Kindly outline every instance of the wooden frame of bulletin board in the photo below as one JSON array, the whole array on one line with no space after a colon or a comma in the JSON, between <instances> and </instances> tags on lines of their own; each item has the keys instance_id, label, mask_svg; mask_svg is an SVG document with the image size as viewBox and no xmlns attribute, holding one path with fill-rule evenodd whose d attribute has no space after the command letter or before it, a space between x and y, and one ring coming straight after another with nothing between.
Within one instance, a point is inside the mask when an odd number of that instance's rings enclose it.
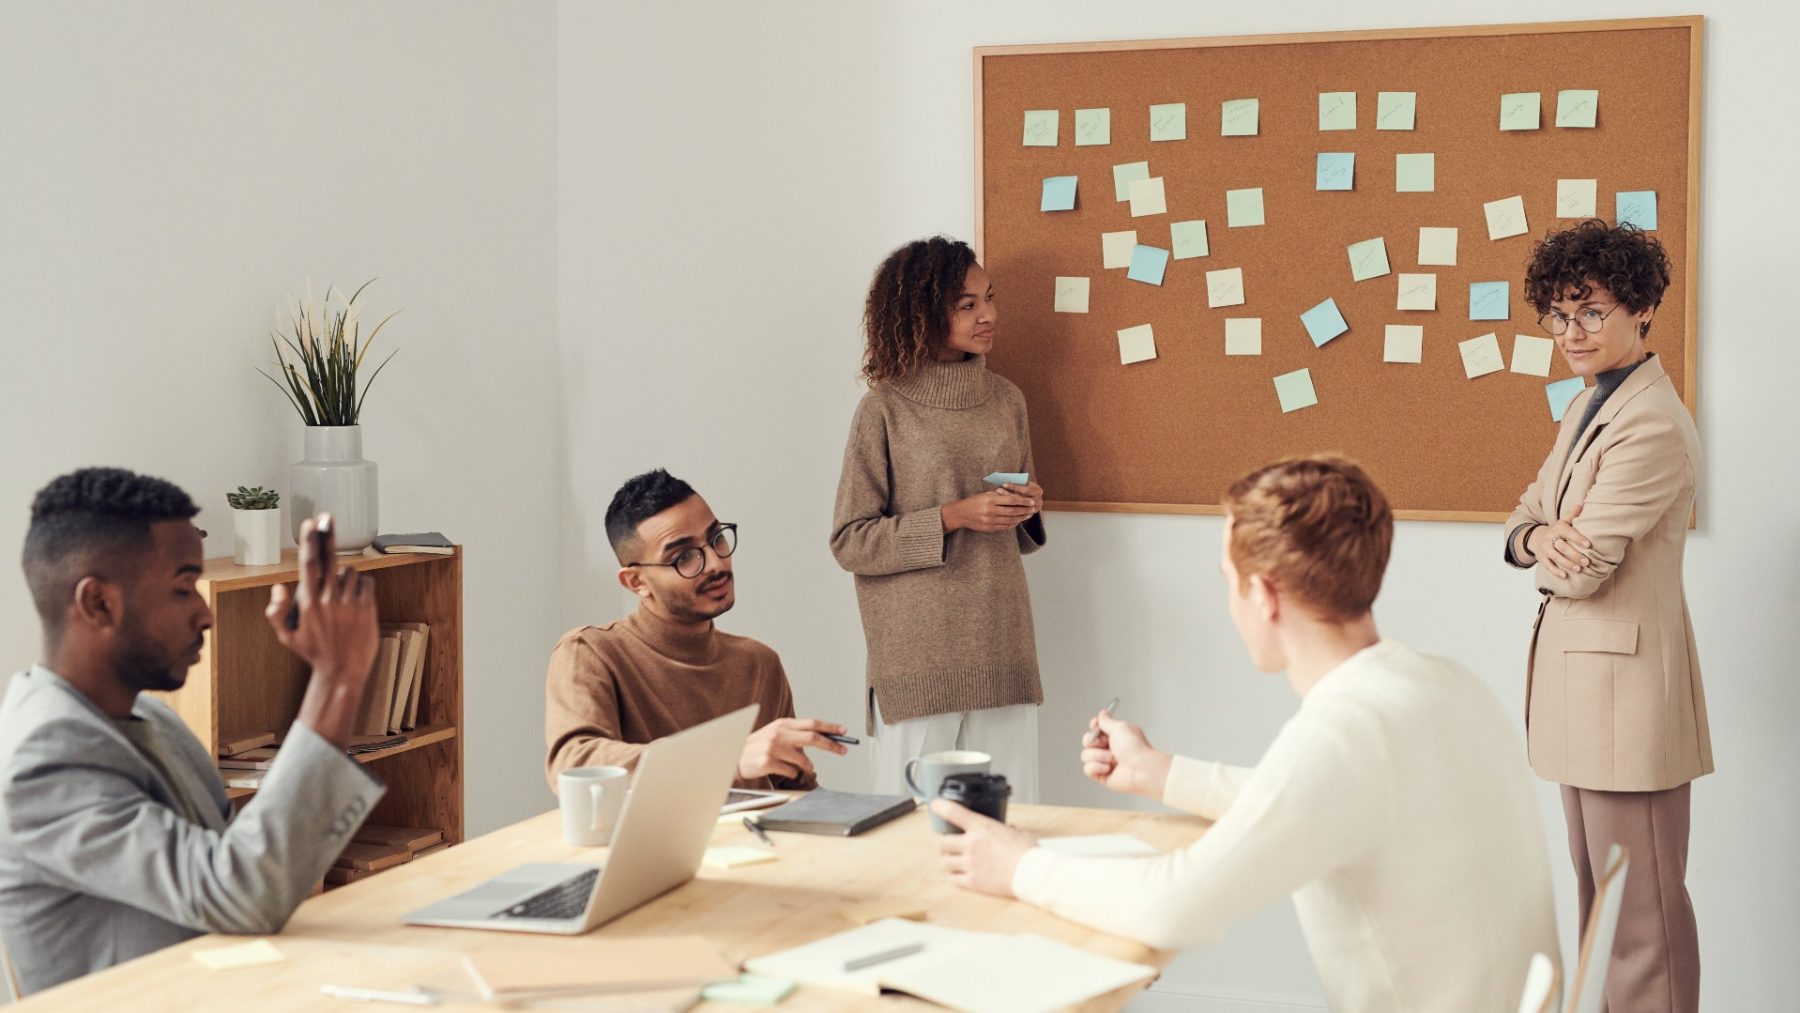
<instances>
[{"instance_id":1,"label":"wooden frame of bulletin board","mask_svg":"<svg viewBox=\"0 0 1800 1013\"><path fill-rule=\"evenodd\" d=\"M1224 486L1247 470L1284 455L1334 450L1358 459L1384 488L1401 519L1502 520L1534 476L1556 433L1547 386L1570 376L1558 352L1541 375L1544 333L1523 297L1523 270L1539 237L1582 216L1583 190L1593 180L1594 215L1613 221L1623 198L1631 218L1645 220L1642 192L1654 192L1654 233L1670 256L1674 275L1648 339L1691 411L1695 408L1699 154L1702 17L977 48L975 52L976 247L1004 309L989 367L1021 386L1029 405L1035 460L1051 509L1214 514ZM1159 251L1173 251L1157 284L1104 265L1102 234L1132 230L1151 277ZM1136 206L1116 189L1114 167L1139 162L1164 186L1161 214L1146 183ZM1523 198L1525 231L1490 239L1488 202ZM1301 315L1331 298L1349 329L1316 345ZM1500 369L1470 378L1460 344L1492 334L1499 352ZM1227 191L1261 189L1264 224L1230 224ZM1275 379L1305 369L1317 403L1284 412ZM1454 265L1420 256L1420 228L1456 229ZM1320 153L1354 154L1349 189L1320 189ZM1387 361L1390 325L1422 328L1416 362ZM1506 282L1502 319L1474 310L1472 284ZM1505 95L1515 128L1524 122L1515 94L1540 95L1536 129L1500 129ZM1073 208L1045 211L1048 178L1075 176ZM1568 97L1569 125L1558 125L1563 91L1597 91L1593 127L1581 126L1582 95ZM1421 159L1406 159L1409 191L1400 193L1401 155L1431 154L1430 191L1422 190ZM1249 324L1235 323L1227 355L1227 319L1260 321L1260 350L1250 355ZM1421 274L1433 276L1435 309L1398 309L1423 299ZM1149 324L1153 349L1130 343L1117 332ZM1380 260L1359 242L1381 237L1389 271L1370 277ZM1256 98L1255 133L1245 134L1245 107L1225 102ZM1241 304L1228 305L1232 269L1241 269ZM1350 120L1328 92L1356 95ZM1058 279L1086 279L1085 312L1075 311L1078 284ZM1410 331L1399 331L1393 349L1403 355ZM1096 110L1107 109L1107 137L1098 129Z\"/></svg>"}]
</instances>

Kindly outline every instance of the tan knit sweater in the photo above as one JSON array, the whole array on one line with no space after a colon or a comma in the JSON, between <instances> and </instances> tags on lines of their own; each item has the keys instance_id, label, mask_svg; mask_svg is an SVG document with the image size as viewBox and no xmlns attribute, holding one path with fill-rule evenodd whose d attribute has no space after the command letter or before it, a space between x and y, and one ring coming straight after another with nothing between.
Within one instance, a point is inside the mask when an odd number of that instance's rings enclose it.
<instances>
[{"instance_id":1,"label":"tan knit sweater","mask_svg":"<svg viewBox=\"0 0 1800 1013\"><path fill-rule=\"evenodd\" d=\"M646 744L753 703L759 706L755 727L795 714L793 698L778 655L763 643L709 628L703 633L690 633L641 608L625 619L599 626L585 626L569 632L557 644L550 659L546 688L547 777L554 792L560 771L585 765L613 765L634 768ZM815 774L798 779L770 778L734 782L737 787L809 790L817 786Z\"/></svg>"},{"instance_id":2,"label":"tan knit sweater","mask_svg":"<svg viewBox=\"0 0 1800 1013\"><path fill-rule=\"evenodd\" d=\"M887 723L946 713L1042 702L1030 601L1020 556L1045 544L1041 515L1008 532L943 531L939 507L991 488L982 479L991 472L1033 472L1025 400L1015 384L987 371L983 356L954 363L930 363L900 383L879 383L863 397L852 421L835 508L831 546L839 565L853 573L867 646L867 684Z\"/></svg>"}]
</instances>

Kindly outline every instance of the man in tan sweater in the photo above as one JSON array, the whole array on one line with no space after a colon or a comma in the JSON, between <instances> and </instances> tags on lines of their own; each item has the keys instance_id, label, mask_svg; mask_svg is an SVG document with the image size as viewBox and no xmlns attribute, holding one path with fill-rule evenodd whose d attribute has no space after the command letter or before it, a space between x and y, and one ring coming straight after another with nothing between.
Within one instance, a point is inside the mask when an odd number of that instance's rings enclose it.
<instances>
[{"instance_id":1,"label":"man in tan sweater","mask_svg":"<svg viewBox=\"0 0 1800 1013\"><path fill-rule=\"evenodd\" d=\"M757 729L748 738L740 757L736 787L810 790L818 784L805 748L825 749L841 755L847 749L825 736L845 733L844 726L795 717L792 695L777 653L757 641L717 631L713 621L736 602L731 557L736 545L736 525L719 522L708 505L688 484L660 469L631 478L616 493L604 519L608 538L620 562L618 581L641 600L638 611L620 621L572 630L557 643L549 663L546 693L547 776L554 791L559 772L590 764L634 767L646 744L753 703L759 706Z\"/></svg>"}]
</instances>

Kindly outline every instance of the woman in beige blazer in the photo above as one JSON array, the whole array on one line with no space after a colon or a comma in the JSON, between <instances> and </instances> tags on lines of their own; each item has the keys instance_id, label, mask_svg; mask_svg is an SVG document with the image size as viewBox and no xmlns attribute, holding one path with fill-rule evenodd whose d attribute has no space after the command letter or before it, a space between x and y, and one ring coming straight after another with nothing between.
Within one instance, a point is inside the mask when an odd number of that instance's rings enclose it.
<instances>
[{"instance_id":1,"label":"woman in beige blazer","mask_svg":"<svg viewBox=\"0 0 1800 1013\"><path fill-rule=\"evenodd\" d=\"M1714 769L1699 668L1683 587L1683 554L1700 468L1700 450L1693 419L1645 339L1671 273L1661 244L1637 228L1589 220L1541 241L1526 272L1526 293L1574 373L1594 382L1568 406L1553 448L1506 525L1505 559L1514 567L1529 568L1543 596L1528 663L1527 745L1538 775L1561 784L1584 926L1597 874L1614 842L1629 849L1630 867L1606 990L1610 1012L1696 1010L1699 1001L1699 963L1695 920L1685 885L1690 781Z\"/></svg>"}]
</instances>

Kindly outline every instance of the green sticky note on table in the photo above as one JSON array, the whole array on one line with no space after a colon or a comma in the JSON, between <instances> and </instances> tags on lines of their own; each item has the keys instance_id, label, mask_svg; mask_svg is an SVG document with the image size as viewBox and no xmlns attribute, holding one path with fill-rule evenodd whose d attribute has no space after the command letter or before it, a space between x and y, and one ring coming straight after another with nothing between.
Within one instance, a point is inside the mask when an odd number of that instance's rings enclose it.
<instances>
[{"instance_id":1,"label":"green sticky note on table","mask_svg":"<svg viewBox=\"0 0 1800 1013\"><path fill-rule=\"evenodd\" d=\"M1076 109L1075 114L1075 145L1080 146L1106 145L1110 143L1110 108L1094 108L1092 109Z\"/></svg>"},{"instance_id":2,"label":"green sticky note on table","mask_svg":"<svg viewBox=\"0 0 1800 1013\"><path fill-rule=\"evenodd\" d=\"M1416 92L1378 92L1377 130L1414 130L1416 105Z\"/></svg>"},{"instance_id":3,"label":"green sticky note on table","mask_svg":"<svg viewBox=\"0 0 1800 1013\"><path fill-rule=\"evenodd\" d=\"M1598 90L1563 90L1558 92L1558 101L1555 125L1560 128L1592 128L1596 126L1598 101Z\"/></svg>"},{"instance_id":4,"label":"green sticky note on table","mask_svg":"<svg viewBox=\"0 0 1800 1013\"><path fill-rule=\"evenodd\" d=\"M1356 126L1356 92L1339 92L1319 93L1318 102L1318 130L1323 131L1355 130Z\"/></svg>"},{"instance_id":5,"label":"green sticky note on table","mask_svg":"<svg viewBox=\"0 0 1800 1013\"><path fill-rule=\"evenodd\" d=\"M1435 155L1431 153L1396 153L1396 192L1433 192L1435 188Z\"/></svg>"},{"instance_id":6,"label":"green sticky note on table","mask_svg":"<svg viewBox=\"0 0 1800 1013\"><path fill-rule=\"evenodd\" d=\"M1059 110L1029 110L1024 113L1023 144L1027 146L1039 146L1056 147L1058 142Z\"/></svg>"},{"instance_id":7,"label":"green sticky note on table","mask_svg":"<svg viewBox=\"0 0 1800 1013\"><path fill-rule=\"evenodd\" d=\"M1132 182L1149 179L1150 175L1147 160L1138 162L1118 164L1113 167L1116 201L1123 202L1130 199L1129 187Z\"/></svg>"},{"instance_id":8,"label":"green sticky note on table","mask_svg":"<svg viewBox=\"0 0 1800 1013\"><path fill-rule=\"evenodd\" d=\"M1633 225L1646 231L1657 230L1657 194L1653 191L1636 191L1634 192L1617 192L1615 200L1616 225Z\"/></svg>"},{"instance_id":9,"label":"green sticky note on table","mask_svg":"<svg viewBox=\"0 0 1800 1013\"><path fill-rule=\"evenodd\" d=\"M1509 319L1509 282L1505 281L1471 282L1469 290L1469 319L1479 321Z\"/></svg>"},{"instance_id":10,"label":"green sticky note on table","mask_svg":"<svg viewBox=\"0 0 1800 1013\"><path fill-rule=\"evenodd\" d=\"M1221 136L1257 136L1259 128L1259 98L1225 100L1221 106Z\"/></svg>"},{"instance_id":11,"label":"green sticky note on table","mask_svg":"<svg viewBox=\"0 0 1800 1013\"><path fill-rule=\"evenodd\" d=\"M1332 298L1328 298L1319 304L1302 314L1302 322L1315 346L1319 347L1348 331L1348 325Z\"/></svg>"},{"instance_id":12,"label":"green sticky note on table","mask_svg":"<svg viewBox=\"0 0 1800 1013\"><path fill-rule=\"evenodd\" d=\"M1177 141L1186 139L1186 108L1185 103L1152 104L1149 108L1150 130L1150 140L1154 142L1165 141Z\"/></svg>"},{"instance_id":13,"label":"green sticky note on table","mask_svg":"<svg viewBox=\"0 0 1800 1013\"><path fill-rule=\"evenodd\" d=\"M1317 397L1308 367L1292 372L1276 376L1274 382L1282 412L1287 413L1317 404Z\"/></svg>"},{"instance_id":14,"label":"green sticky note on table","mask_svg":"<svg viewBox=\"0 0 1800 1013\"><path fill-rule=\"evenodd\" d=\"M1383 237L1378 237L1351 244L1347 247L1352 273L1352 280L1358 282L1387 275L1390 269Z\"/></svg>"},{"instance_id":15,"label":"green sticky note on table","mask_svg":"<svg viewBox=\"0 0 1800 1013\"><path fill-rule=\"evenodd\" d=\"M1316 158L1315 189L1321 191L1349 191L1353 189L1355 154L1348 152L1319 152Z\"/></svg>"},{"instance_id":16,"label":"green sticky note on table","mask_svg":"<svg viewBox=\"0 0 1800 1013\"><path fill-rule=\"evenodd\" d=\"M1500 109L1500 130L1505 131L1536 130L1540 128L1540 92L1505 94L1501 96Z\"/></svg>"},{"instance_id":17,"label":"green sticky note on table","mask_svg":"<svg viewBox=\"0 0 1800 1013\"><path fill-rule=\"evenodd\" d=\"M756 1005L777 1005L796 989L797 983L792 980L752 974L744 974L733 980L712 983L703 987L701 994L703 999L714 1002Z\"/></svg>"},{"instance_id":18,"label":"green sticky note on table","mask_svg":"<svg viewBox=\"0 0 1800 1013\"><path fill-rule=\"evenodd\" d=\"M1057 176L1043 179L1040 210L1046 212L1074 210L1075 209L1077 176Z\"/></svg>"},{"instance_id":19,"label":"green sticky note on table","mask_svg":"<svg viewBox=\"0 0 1800 1013\"><path fill-rule=\"evenodd\" d=\"M1232 228L1265 225L1263 194L1262 188L1246 188L1226 191L1228 227Z\"/></svg>"}]
</instances>

